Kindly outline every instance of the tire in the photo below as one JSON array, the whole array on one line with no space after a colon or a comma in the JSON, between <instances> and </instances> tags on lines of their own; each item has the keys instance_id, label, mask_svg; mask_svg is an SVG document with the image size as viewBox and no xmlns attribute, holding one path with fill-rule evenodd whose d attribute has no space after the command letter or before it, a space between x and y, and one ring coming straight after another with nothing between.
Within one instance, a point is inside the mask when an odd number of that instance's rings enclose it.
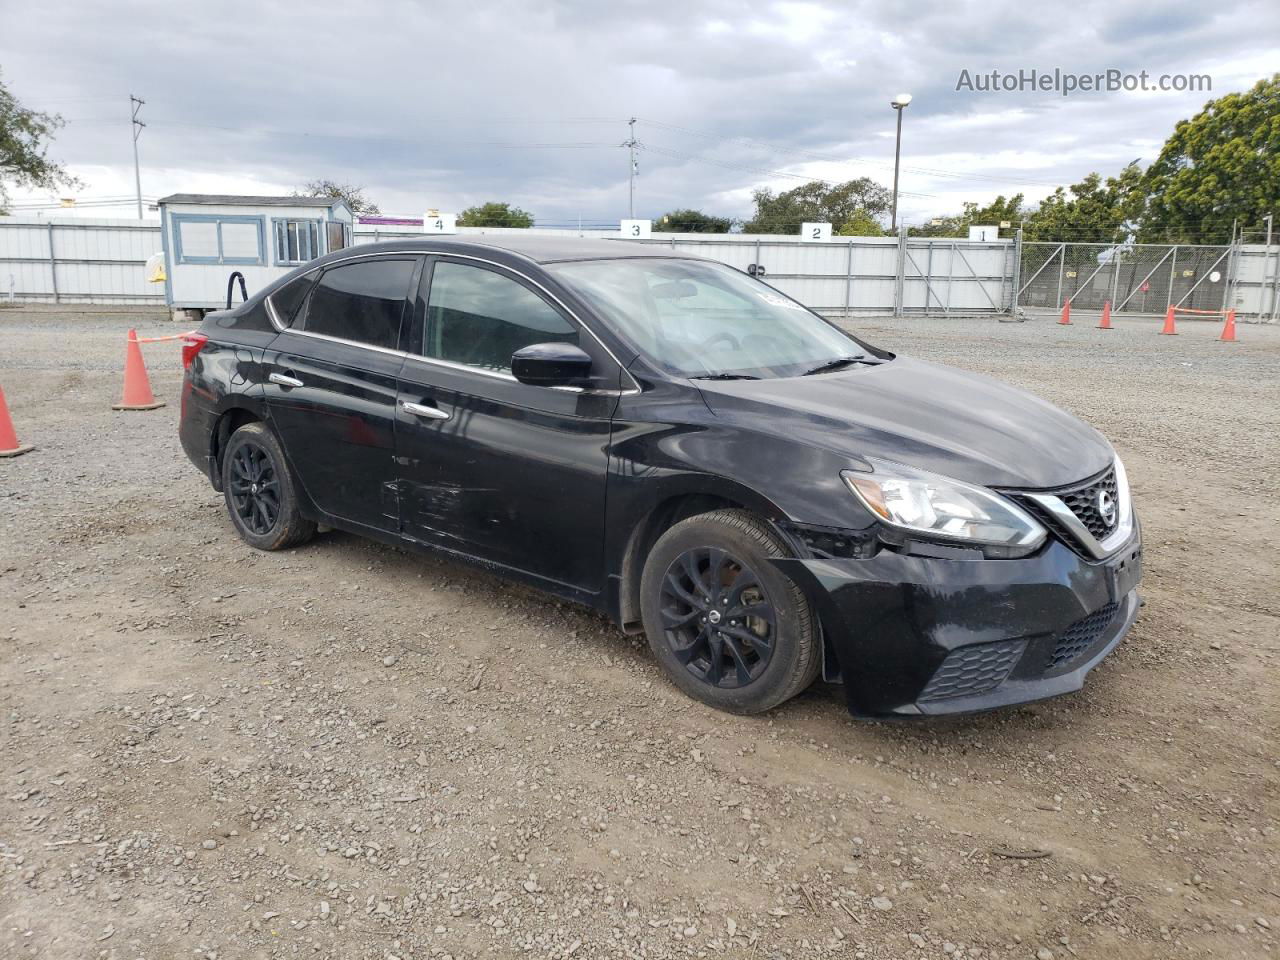
<instances>
[{"instance_id":1,"label":"tire","mask_svg":"<svg viewBox=\"0 0 1280 960\"><path fill-rule=\"evenodd\" d=\"M688 518L667 530L650 550L641 577L641 614L648 642L661 668L688 695L718 709L741 714L761 713L777 706L809 687L818 675L821 664L817 620L801 590L769 561L790 554L777 532L745 510L721 510ZM702 585L701 596L693 587Z\"/></svg>"},{"instance_id":2,"label":"tire","mask_svg":"<svg viewBox=\"0 0 1280 960\"><path fill-rule=\"evenodd\" d=\"M296 483L288 467L282 447L273 432L259 421L243 425L232 434L222 455L221 464L224 498L231 521L242 538L255 548L267 551L281 550L303 544L315 534L317 525L300 514Z\"/></svg>"}]
</instances>

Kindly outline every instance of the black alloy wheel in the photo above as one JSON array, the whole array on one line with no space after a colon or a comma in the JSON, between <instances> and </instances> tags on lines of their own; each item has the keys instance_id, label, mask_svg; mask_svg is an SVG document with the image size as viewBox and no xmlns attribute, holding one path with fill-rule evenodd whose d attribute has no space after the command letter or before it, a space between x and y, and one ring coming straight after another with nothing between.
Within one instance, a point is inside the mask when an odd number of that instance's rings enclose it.
<instances>
[{"instance_id":1,"label":"black alloy wheel","mask_svg":"<svg viewBox=\"0 0 1280 960\"><path fill-rule=\"evenodd\" d=\"M230 479L229 492L233 508L246 528L257 536L266 536L275 527L281 512L279 480L276 467L269 452L257 443L245 442L237 448L230 462Z\"/></svg>"},{"instance_id":2,"label":"black alloy wheel","mask_svg":"<svg viewBox=\"0 0 1280 960\"><path fill-rule=\"evenodd\" d=\"M776 648L776 612L760 579L750 566L725 550L713 547L701 547L685 551L669 566L661 585L661 616L666 639L674 655L695 678L711 686L727 690L746 686L761 676L767 668Z\"/></svg>"},{"instance_id":3,"label":"black alloy wheel","mask_svg":"<svg viewBox=\"0 0 1280 960\"><path fill-rule=\"evenodd\" d=\"M263 422L249 422L236 429L219 455L223 493L230 518L239 535L252 546L264 550L278 550L298 545L310 539L316 532L316 523L302 514L297 484L288 465L284 450L275 434Z\"/></svg>"}]
</instances>

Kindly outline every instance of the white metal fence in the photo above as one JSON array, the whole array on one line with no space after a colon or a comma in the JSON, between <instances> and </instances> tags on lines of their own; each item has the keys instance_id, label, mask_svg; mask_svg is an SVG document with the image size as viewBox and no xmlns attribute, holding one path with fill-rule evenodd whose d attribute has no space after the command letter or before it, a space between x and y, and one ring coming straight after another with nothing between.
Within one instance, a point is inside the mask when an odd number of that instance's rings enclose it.
<instances>
[{"instance_id":1,"label":"white metal fence","mask_svg":"<svg viewBox=\"0 0 1280 960\"><path fill-rule=\"evenodd\" d=\"M160 221L137 220L57 219L0 217L0 299L58 303L164 303L163 287L147 283L144 268L146 258L160 249Z\"/></svg>"},{"instance_id":2,"label":"white metal fence","mask_svg":"<svg viewBox=\"0 0 1280 960\"><path fill-rule=\"evenodd\" d=\"M766 281L821 312L828 314L953 315L1008 312L1016 307L1058 309L1068 296L1078 308L1099 309L1108 298L1116 312L1161 313L1170 304L1212 309L1234 306L1241 319L1275 322L1280 314L1280 246L1203 247L1142 245L1048 244L906 237L837 237L828 242L805 242L794 236L727 234L666 234L642 241L619 240L615 231L537 230L538 234L595 237L666 246L675 251L702 256L762 275ZM159 221L0 217L0 300L67 303L164 304L163 286L145 282L145 258L161 249ZM358 225L352 238L356 244L424 236L412 228ZM460 235L523 233L527 231L489 228L459 228Z\"/></svg>"}]
</instances>

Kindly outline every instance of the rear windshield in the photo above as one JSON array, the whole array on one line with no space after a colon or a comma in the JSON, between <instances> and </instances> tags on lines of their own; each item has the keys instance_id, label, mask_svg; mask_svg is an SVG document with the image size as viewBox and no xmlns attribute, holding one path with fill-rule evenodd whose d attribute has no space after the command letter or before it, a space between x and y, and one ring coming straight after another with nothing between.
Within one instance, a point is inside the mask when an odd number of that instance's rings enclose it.
<instances>
[{"instance_id":1,"label":"rear windshield","mask_svg":"<svg viewBox=\"0 0 1280 960\"><path fill-rule=\"evenodd\" d=\"M873 354L872 349L771 287L725 265L692 260L640 258L569 262L549 265L550 272L586 300L622 335L668 373L692 378L710 376L791 377L841 358Z\"/></svg>"}]
</instances>

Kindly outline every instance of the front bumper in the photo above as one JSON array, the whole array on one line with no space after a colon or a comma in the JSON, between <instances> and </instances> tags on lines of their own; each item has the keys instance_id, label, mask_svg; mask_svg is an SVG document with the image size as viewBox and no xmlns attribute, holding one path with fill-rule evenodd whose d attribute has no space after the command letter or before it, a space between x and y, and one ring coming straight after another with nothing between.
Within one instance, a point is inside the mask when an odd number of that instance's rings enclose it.
<instances>
[{"instance_id":1,"label":"front bumper","mask_svg":"<svg viewBox=\"0 0 1280 960\"><path fill-rule=\"evenodd\" d=\"M1055 539L1033 556L1018 560L957 560L913 556L886 550L869 559L783 559L774 562L801 587L820 615L827 648L837 659L851 714L860 715L941 715L980 711L1055 696L1080 689L1087 673L1110 652L1131 627L1140 604L1136 588L1141 575L1141 536L1135 520L1134 534L1125 546L1103 562L1089 562Z\"/></svg>"}]
</instances>

